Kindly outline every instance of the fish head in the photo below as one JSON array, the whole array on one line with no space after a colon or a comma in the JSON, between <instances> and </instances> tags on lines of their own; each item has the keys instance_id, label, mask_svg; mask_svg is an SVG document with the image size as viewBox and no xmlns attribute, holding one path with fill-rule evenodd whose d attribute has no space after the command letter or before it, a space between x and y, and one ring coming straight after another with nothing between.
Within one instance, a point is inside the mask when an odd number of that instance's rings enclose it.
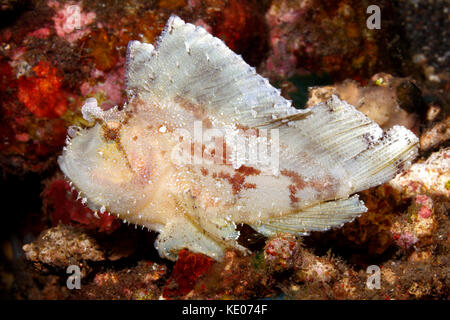
<instances>
[{"instance_id":1,"label":"fish head","mask_svg":"<svg viewBox=\"0 0 450 320\"><path fill-rule=\"evenodd\" d=\"M88 99L82 109L83 117L88 121L96 123L90 128L69 128L67 144L62 154L58 159L58 164L65 175L79 192L85 203L93 210L107 210L125 214L131 210L138 210L146 200L147 189L149 185L148 181L136 172L135 165L131 165L129 159L129 152L123 148L121 141L127 134L123 127L125 112L115 108L105 111L97 106L95 99Z\"/></svg>"}]
</instances>

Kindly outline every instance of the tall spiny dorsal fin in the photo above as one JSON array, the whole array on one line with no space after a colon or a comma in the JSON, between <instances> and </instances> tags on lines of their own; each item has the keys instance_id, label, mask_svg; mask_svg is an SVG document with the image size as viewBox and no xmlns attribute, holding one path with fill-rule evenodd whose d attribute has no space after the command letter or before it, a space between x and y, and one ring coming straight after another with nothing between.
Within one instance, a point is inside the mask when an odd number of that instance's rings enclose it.
<instances>
[{"instance_id":1,"label":"tall spiny dorsal fin","mask_svg":"<svg viewBox=\"0 0 450 320\"><path fill-rule=\"evenodd\" d=\"M126 83L127 93L130 98L138 93L140 90L144 90L143 86L150 81L154 77L153 73L150 68L150 61L154 55L154 49L153 45L136 41L130 41L127 48L126 63Z\"/></svg>"},{"instance_id":2,"label":"tall spiny dorsal fin","mask_svg":"<svg viewBox=\"0 0 450 320\"><path fill-rule=\"evenodd\" d=\"M267 123L275 119L303 112L292 107L291 102L285 99L280 95L280 91L271 86L267 79L263 78L238 55L229 49L222 41L208 33L205 29L185 22L178 17L172 16L169 20L163 32L156 45L156 49L151 45L133 41L129 44L127 58L127 90L130 95L143 97L151 95L170 102L180 97L197 107L205 109L206 113L212 117L219 117L222 121L249 127L257 127L263 123Z\"/></svg>"}]
</instances>

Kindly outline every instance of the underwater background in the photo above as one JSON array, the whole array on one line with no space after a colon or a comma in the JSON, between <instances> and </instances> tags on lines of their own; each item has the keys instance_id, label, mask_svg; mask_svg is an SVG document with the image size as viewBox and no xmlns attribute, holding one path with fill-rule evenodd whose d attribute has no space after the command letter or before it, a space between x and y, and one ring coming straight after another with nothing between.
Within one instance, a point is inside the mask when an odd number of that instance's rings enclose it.
<instances>
[{"instance_id":1,"label":"underwater background","mask_svg":"<svg viewBox=\"0 0 450 320\"><path fill-rule=\"evenodd\" d=\"M1 0L0 5L0 164L2 219L0 226L0 298L5 299L235 299L265 298L306 299L448 299L450 290L450 230L449 213L450 185L450 120L448 115L450 98L450 2L441 0L368 1L350 0L248 0L157 0L53 1ZM224 262L216 262L209 257L182 250L176 263L161 259L153 246L157 234L128 225L106 213L97 216L77 199L56 163L64 145L68 126L85 125L80 108L87 98L94 97L106 108L126 102L124 78L126 46L131 39L155 44L170 14L176 14L186 21L202 27L222 40L275 86L298 108L307 108L335 94L352 104L385 129L399 124L407 127L420 137L420 155L411 168L386 184L360 193L369 211L342 228L300 238L284 235L270 239L264 238L245 225L240 226L240 242L252 250L250 257L228 250ZM67 287L68 266L77 266L81 273L81 290ZM369 266L378 268L382 281L378 289L368 285Z\"/></svg>"}]
</instances>

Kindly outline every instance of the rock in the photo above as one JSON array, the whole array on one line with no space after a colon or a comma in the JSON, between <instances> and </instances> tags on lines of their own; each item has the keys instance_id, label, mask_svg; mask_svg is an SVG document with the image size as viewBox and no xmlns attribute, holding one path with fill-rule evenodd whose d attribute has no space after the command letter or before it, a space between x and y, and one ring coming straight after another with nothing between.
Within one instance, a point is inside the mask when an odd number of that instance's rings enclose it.
<instances>
[{"instance_id":1,"label":"rock","mask_svg":"<svg viewBox=\"0 0 450 320\"><path fill-rule=\"evenodd\" d=\"M427 151L435 148L442 145L450 140L450 116L447 116L445 119L433 125L432 127L425 130L420 137L420 151Z\"/></svg>"},{"instance_id":2,"label":"rock","mask_svg":"<svg viewBox=\"0 0 450 320\"><path fill-rule=\"evenodd\" d=\"M347 80L334 86L316 87L309 88L309 99L306 106L310 107L320 102L324 102L334 95L354 106L368 117L379 124L385 130L390 128L395 125L402 125L418 133L419 116L427 107L421 96L420 91L410 80L402 78L396 78L386 74L377 74L372 77L372 81L368 85L364 86L352 80Z\"/></svg>"},{"instance_id":3,"label":"rock","mask_svg":"<svg viewBox=\"0 0 450 320\"><path fill-rule=\"evenodd\" d=\"M406 197L412 197L421 194L427 194L433 197L443 197L447 199L450 197L450 148L444 148L439 151L432 153L428 159L420 161L412 165L409 170L396 176L389 183L396 191L402 194Z\"/></svg>"},{"instance_id":4,"label":"rock","mask_svg":"<svg viewBox=\"0 0 450 320\"><path fill-rule=\"evenodd\" d=\"M282 234L278 236L270 239L269 239L266 244L264 251L264 258L265 260L273 271L281 271L286 270L290 268L294 265L296 255L299 248L300 244L296 237L290 234Z\"/></svg>"},{"instance_id":5,"label":"rock","mask_svg":"<svg viewBox=\"0 0 450 320\"><path fill-rule=\"evenodd\" d=\"M79 229L65 225L59 225L42 232L36 241L23 246L26 258L34 264L39 270L46 270L50 267L60 270L65 269L71 265L76 265L83 267L86 262L101 261L105 261L105 255L96 240Z\"/></svg>"}]
</instances>

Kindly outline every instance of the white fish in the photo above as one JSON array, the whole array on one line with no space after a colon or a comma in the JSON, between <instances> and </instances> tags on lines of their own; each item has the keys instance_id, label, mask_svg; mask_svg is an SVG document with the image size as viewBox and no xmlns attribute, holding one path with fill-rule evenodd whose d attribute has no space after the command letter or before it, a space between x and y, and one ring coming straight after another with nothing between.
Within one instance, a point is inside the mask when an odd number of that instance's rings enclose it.
<instances>
[{"instance_id":1,"label":"white fish","mask_svg":"<svg viewBox=\"0 0 450 320\"><path fill-rule=\"evenodd\" d=\"M324 231L352 220L367 210L355 193L383 183L394 177L404 167L408 167L417 154L418 138L404 127L396 126L386 132L352 106L336 97L306 110L298 110L239 56L234 53L220 40L199 28L172 15L155 48L150 44L130 41L127 54L127 91L129 102L122 110L115 108L105 111L98 107L95 99L88 99L82 109L84 119L96 122L92 128L70 129L72 136L58 161L61 169L93 210L108 211L126 221L160 232L155 244L162 257L175 260L180 249L186 248L221 260L226 248L246 249L237 243L238 233L236 224L245 223L268 237L282 231L302 235L312 231Z\"/></svg>"}]
</instances>

